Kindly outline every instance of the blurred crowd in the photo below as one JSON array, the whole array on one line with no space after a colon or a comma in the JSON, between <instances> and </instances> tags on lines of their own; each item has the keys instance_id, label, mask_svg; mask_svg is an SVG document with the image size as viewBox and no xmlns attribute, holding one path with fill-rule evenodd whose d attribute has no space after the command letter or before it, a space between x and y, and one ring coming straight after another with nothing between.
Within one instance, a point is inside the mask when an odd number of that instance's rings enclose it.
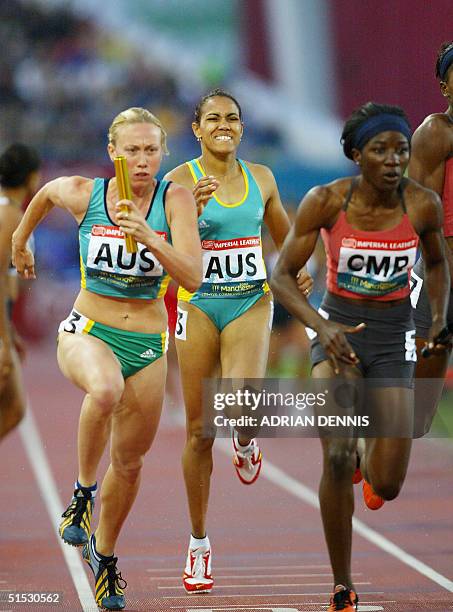
<instances>
[{"instance_id":1,"label":"blurred crowd","mask_svg":"<svg viewBox=\"0 0 453 612\"><path fill-rule=\"evenodd\" d=\"M0 57L0 109L2 120L0 127L0 142L5 143L15 140L22 140L36 146L46 160L73 161L80 159L98 161L105 156L106 132L112 117L127 106L146 106L154 109L171 131L177 129L176 120L183 109L176 91L176 85L171 76L160 71L158 67L144 62L140 52L125 45L112 36L100 31L94 23L76 16L65 8L47 7L25 0L8 0L0 3L0 38L8 52Z\"/></svg>"},{"instance_id":2,"label":"blurred crowd","mask_svg":"<svg viewBox=\"0 0 453 612\"><path fill-rule=\"evenodd\" d=\"M35 146L47 162L67 163L82 160L98 163L105 158L106 134L112 118L127 107L142 106L150 109L161 119L169 134L173 166L190 156L195 150L191 128L193 110L198 98L213 86L207 76L206 91L196 92L161 68L146 49L137 48L116 35L102 29L92 21L74 14L67 8L41 4L33 0L5 0L0 3L0 38L8 52L0 57L0 144L21 140ZM255 130L252 119L248 123L247 149L278 146L278 134L271 130Z\"/></svg>"}]
</instances>

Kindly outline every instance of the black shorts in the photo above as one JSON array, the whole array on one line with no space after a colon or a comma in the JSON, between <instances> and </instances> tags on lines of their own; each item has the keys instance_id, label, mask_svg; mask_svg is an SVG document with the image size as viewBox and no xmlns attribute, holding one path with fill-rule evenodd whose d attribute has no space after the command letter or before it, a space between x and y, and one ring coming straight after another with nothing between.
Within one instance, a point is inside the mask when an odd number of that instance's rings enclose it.
<instances>
[{"instance_id":1,"label":"black shorts","mask_svg":"<svg viewBox=\"0 0 453 612\"><path fill-rule=\"evenodd\" d=\"M274 330L278 328L280 329L285 328L291 323L292 319L291 315L278 301L274 301L274 307L272 329Z\"/></svg>"},{"instance_id":2,"label":"black shorts","mask_svg":"<svg viewBox=\"0 0 453 612\"><path fill-rule=\"evenodd\" d=\"M372 379L388 379L388 385L382 381L382 386L396 386L395 379L399 379L397 386L412 388L416 359L415 334L415 327L412 316L412 308L409 300L388 308L371 308L363 305L346 302L330 293L326 293L320 308L318 312L325 318L350 326L355 326L362 322L366 324L366 328L360 332L347 335L348 341L360 360L358 367L364 377ZM312 340L311 349L312 366L328 359L326 352L317 339L310 331Z\"/></svg>"},{"instance_id":3,"label":"black shorts","mask_svg":"<svg viewBox=\"0 0 453 612\"><path fill-rule=\"evenodd\" d=\"M416 327L416 336L420 338L427 339L429 335L429 331L432 324L432 316L428 296L425 285L424 272L424 265L421 257L419 258L411 273L411 301L414 312L414 320ZM450 293L450 299L447 314L447 324L453 327L453 288Z\"/></svg>"}]
</instances>

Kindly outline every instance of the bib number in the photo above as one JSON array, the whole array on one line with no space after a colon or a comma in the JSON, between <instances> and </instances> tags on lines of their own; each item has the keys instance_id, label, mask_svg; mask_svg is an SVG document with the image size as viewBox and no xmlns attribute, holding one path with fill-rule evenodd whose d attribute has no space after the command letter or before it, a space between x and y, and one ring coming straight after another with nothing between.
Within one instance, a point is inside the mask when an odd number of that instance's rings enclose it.
<instances>
[{"instance_id":1,"label":"bib number","mask_svg":"<svg viewBox=\"0 0 453 612\"><path fill-rule=\"evenodd\" d=\"M421 293L423 285L423 278L419 277L412 269L410 279L410 297L412 308L416 309Z\"/></svg>"},{"instance_id":2,"label":"bib number","mask_svg":"<svg viewBox=\"0 0 453 612\"><path fill-rule=\"evenodd\" d=\"M184 310L177 306L177 320L175 330L175 338L182 340L186 340L187 327L188 311Z\"/></svg>"},{"instance_id":3,"label":"bib number","mask_svg":"<svg viewBox=\"0 0 453 612\"><path fill-rule=\"evenodd\" d=\"M260 237L249 237L222 241L206 240L202 241L203 255L203 267L204 283L231 283L249 281L263 281L267 278L263 258Z\"/></svg>"},{"instance_id":4,"label":"bib number","mask_svg":"<svg viewBox=\"0 0 453 612\"><path fill-rule=\"evenodd\" d=\"M87 275L103 278L108 277L116 278L118 283L122 278L125 286L151 286L156 282L156 278L163 276L164 272L162 264L158 260L144 245L138 243L138 251L134 253L127 253L125 245L125 237L122 231L116 227L94 225L91 232L88 249L87 260ZM165 232L156 232L164 240L168 239Z\"/></svg>"},{"instance_id":5,"label":"bib number","mask_svg":"<svg viewBox=\"0 0 453 612\"><path fill-rule=\"evenodd\" d=\"M63 321L59 324L58 332L65 332L74 334L77 333L84 333L84 330L90 329L93 323L89 319L73 309L68 317Z\"/></svg>"}]
</instances>

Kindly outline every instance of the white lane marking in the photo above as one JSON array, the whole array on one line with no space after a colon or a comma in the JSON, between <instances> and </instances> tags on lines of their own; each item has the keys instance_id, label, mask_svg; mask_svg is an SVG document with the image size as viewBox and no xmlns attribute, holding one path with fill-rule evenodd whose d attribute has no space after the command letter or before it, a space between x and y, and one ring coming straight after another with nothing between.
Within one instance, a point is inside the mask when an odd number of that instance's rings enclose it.
<instances>
[{"instance_id":1,"label":"white lane marking","mask_svg":"<svg viewBox=\"0 0 453 612\"><path fill-rule=\"evenodd\" d=\"M353 530L367 540L424 576L450 592L453 592L453 581L439 573L429 566L408 553L388 539L358 519L353 518ZM263 463L261 473L264 477L275 485L281 488L315 508L319 510L319 503L317 494L310 488L288 475L282 470L274 465L266 459ZM217 441L219 449L227 455L231 455L231 446L227 440L222 439Z\"/></svg>"},{"instance_id":2,"label":"white lane marking","mask_svg":"<svg viewBox=\"0 0 453 612\"><path fill-rule=\"evenodd\" d=\"M227 599L231 597L238 599L243 598L248 599L254 597L268 598L279 597L297 597L304 596L308 597L317 596L327 597L331 595L331 591L324 591L326 592L304 593L287 593L257 594L253 594L241 595L237 594L229 595L217 595L209 594L209 599L219 598L223 598ZM198 595L197 596L195 593L185 596L191 600L194 600L200 597L205 599L206 595L202 594ZM384 595L384 592L380 591L368 591L360 595ZM162 599L181 599L181 595L171 596L164 595ZM271 604L263 604L266 606L273 605Z\"/></svg>"},{"instance_id":3,"label":"white lane marking","mask_svg":"<svg viewBox=\"0 0 453 612\"><path fill-rule=\"evenodd\" d=\"M328 604L323 604L319 602L308 602L306 601L302 602L294 602L276 603L271 605L267 604L243 605L234 605L232 604L227 607L219 605L212 607L212 604L207 605L198 605L196 604L192 605L193 609L198 610L202 610L205 612L209 612L209 610L224 610L228 611L232 609L249 609L253 610L257 608L263 610L270 610L290 606L316 606L327 607ZM383 610L383 608L374 604L371 602L363 602L363 604L371 604L368 606L362 606L362 600L360 603L361 608L360 612L362 612L362 609L369 612L374 609L377 610ZM186 605L172 606L168 606L168 609L183 609L187 612L186 607ZM393 604L398 603L394 600L381 600L381 604ZM296 612L301 612L298 608Z\"/></svg>"},{"instance_id":4,"label":"white lane marking","mask_svg":"<svg viewBox=\"0 0 453 612\"><path fill-rule=\"evenodd\" d=\"M274 612L303 612L297 608L280 607L248 606L229 606L228 608L220 607L208 608L202 607L198 607L186 609L186 612L197 612L200 610L204 610L204 612L212 612L224 610L227 611L233 608L247 609L254 610ZM374 605L368 606L360 605L360 612L377 612L385 610L383 607ZM301 604L305 606L308 605L312 606L314 605L319 606L318 603L307 603ZM324 604L322 607L326 607Z\"/></svg>"},{"instance_id":5,"label":"white lane marking","mask_svg":"<svg viewBox=\"0 0 453 612\"><path fill-rule=\"evenodd\" d=\"M28 405L26 415L20 425L19 430L35 479L48 513L53 531L60 547L84 612L92 612L98 609L87 578L79 552L74 548L65 544L58 534L55 522L64 510L48 460L46 456L37 425L30 405Z\"/></svg>"},{"instance_id":6,"label":"white lane marking","mask_svg":"<svg viewBox=\"0 0 453 612\"><path fill-rule=\"evenodd\" d=\"M300 611L295 608L281 607L275 608L277 607L263 607L259 606L261 607L251 608L253 609L262 611L266 611L267 610L271 612L298 612ZM225 610L225 608L208 608L210 609L205 609L205 612L213 612L216 610ZM197 612L197 608L193 608L195 609L187 609L186 612Z\"/></svg>"},{"instance_id":7,"label":"white lane marking","mask_svg":"<svg viewBox=\"0 0 453 612\"><path fill-rule=\"evenodd\" d=\"M281 607L276 608L276 607L259 607L251 608L253 609L263 611L267 610L271 612L298 612L300 611L295 608ZM210 608L206 609L205 607L205 612L213 612L216 610L225 610L225 608ZM197 608L189 609L187 609L186 612L197 612Z\"/></svg>"},{"instance_id":8,"label":"white lane marking","mask_svg":"<svg viewBox=\"0 0 453 612\"><path fill-rule=\"evenodd\" d=\"M251 566L247 565L246 568L242 566L231 566L227 567L223 566L216 567L216 577L218 571L231 571L236 570L241 573L244 569L251 570L271 570L273 571L281 569L290 569L294 570L299 569L330 569L330 565L326 564L315 564L313 565L271 565L267 566L263 565L259 566ZM145 571L152 573L164 571L174 571L174 568L149 568Z\"/></svg>"},{"instance_id":9,"label":"white lane marking","mask_svg":"<svg viewBox=\"0 0 453 612\"><path fill-rule=\"evenodd\" d=\"M242 579L254 579L269 578L269 573L264 574L244 575L219 575L216 568L215 578L216 582L220 579L236 579L239 577ZM279 577L290 578L299 578L316 577L320 578L324 577L328 577L332 578L332 572L327 573L317 574L271 574L275 578ZM149 576L148 580L159 580L163 581L174 580L180 580L181 576ZM352 573L352 576L362 576L364 573ZM241 569L246 570L249 568L246 566Z\"/></svg>"},{"instance_id":10,"label":"white lane marking","mask_svg":"<svg viewBox=\"0 0 453 612\"><path fill-rule=\"evenodd\" d=\"M219 589L242 588L259 588L284 587L288 587L323 586L330 587L332 583L330 579L329 582L313 583L281 583L251 584L240 584L216 585ZM185 588L183 586L178 584L179 585L167 586L159 586L156 588L163 590L182 590ZM369 585L372 583L368 581L366 582L355 582L356 585Z\"/></svg>"},{"instance_id":11,"label":"white lane marking","mask_svg":"<svg viewBox=\"0 0 453 612\"><path fill-rule=\"evenodd\" d=\"M212 604L207 605L194 605L191 609L199 611L209 612L213 610L222 610L229 611L237 608L241 609L260 610L272 610L287 609L287 606L315 606L319 609L320 605L323 608L327 608L328 604L323 604L319 602L305 602L296 602L278 603L270 605L268 604L242 605L234 605L232 604L227 607L219 605L212 607ZM376 605L371 602L364 602L360 601L360 612L382 611L384 608ZM174 606L168 606L168 609L176 610L177 609L182 609L186 612L190 611L186 609L186 605ZM394 600L383 600L379 603L386 604L393 604L398 603ZM302 612L299 608L295 608L297 612ZM371 605L365 605L369 603Z\"/></svg>"}]
</instances>

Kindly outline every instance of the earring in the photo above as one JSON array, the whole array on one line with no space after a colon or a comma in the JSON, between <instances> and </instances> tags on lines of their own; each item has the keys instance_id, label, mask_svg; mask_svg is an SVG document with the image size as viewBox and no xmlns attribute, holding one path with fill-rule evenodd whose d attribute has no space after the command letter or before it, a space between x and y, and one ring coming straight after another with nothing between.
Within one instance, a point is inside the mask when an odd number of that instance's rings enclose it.
<instances>
[{"instance_id":1,"label":"earring","mask_svg":"<svg viewBox=\"0 0 453 612\"><path fill-rule=\"evenodd\" d=\"M197 136L197 141L200 142L201 142L202 139L200 135L198 138Z\"/></svg>"}]
</instances>

